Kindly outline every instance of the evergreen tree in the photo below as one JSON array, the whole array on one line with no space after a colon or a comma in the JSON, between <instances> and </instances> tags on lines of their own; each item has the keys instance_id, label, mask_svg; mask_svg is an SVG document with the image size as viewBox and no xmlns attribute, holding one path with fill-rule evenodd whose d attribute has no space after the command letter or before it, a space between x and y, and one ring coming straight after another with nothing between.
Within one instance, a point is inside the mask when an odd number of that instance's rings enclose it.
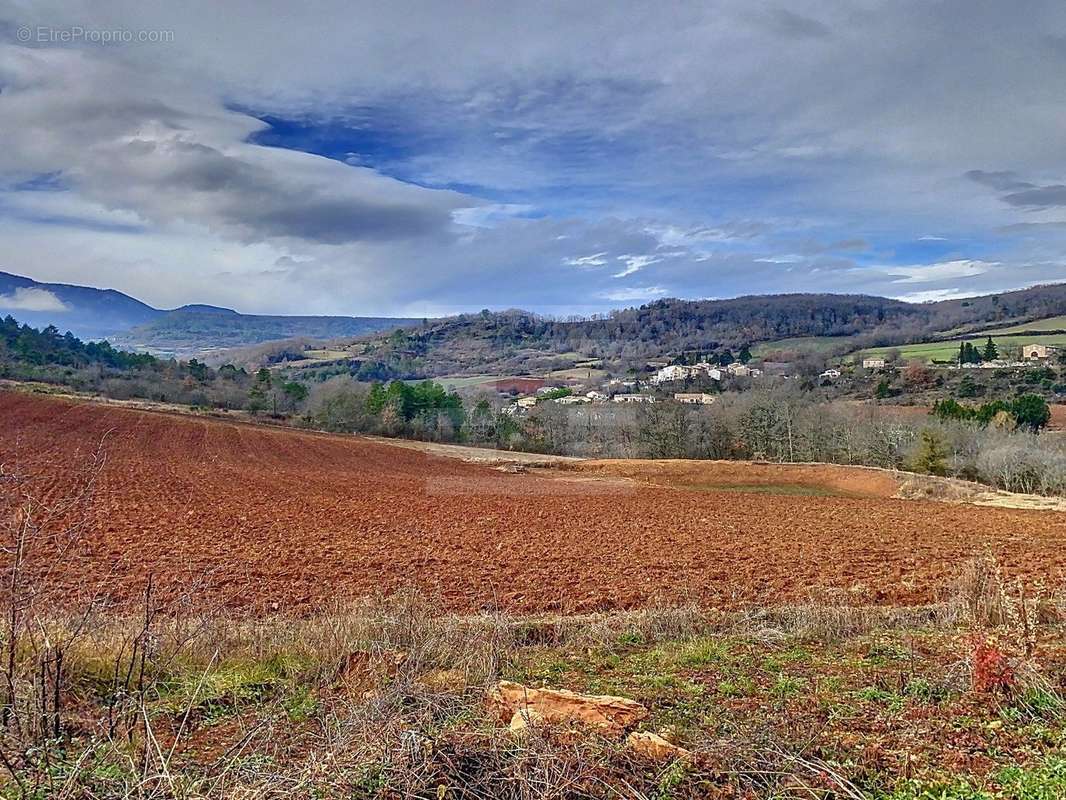
<instances>
[{"instance_id":1,"label":"evergreen tree","mask_svg":"<svg viewBox=\"0 0 1066 800\"><path fill-rule=\"evenodd\" d=\"M999 358L998 350L996 345L991 336L989 336L985 345L983 353L983 360L988 361L993 361Z\"/></svg>"},{"instance_id":2,"label":"evergreen tree","mask_svg":"<svg viewBox=\"0 0 1066 800\"><path fill-rule=\"evenodd\" d=\"M977 364L982 362L981 352L970 342L964 342L960 345L959 360L960 365L970 363Z\"/></svg>"},{"instance_id":3,"label":"evergreen tree","mask_svg":"<svg viewBox=\"0 0 1066 800\"><path fill-rule=\"evenodd\" d=\"M947 475L947 451L941 436L936 430L924 430L921 435L921 443L914 464L915 471L926 474L942 476Z\"/></svg>"},{"instance_id":4,"label":"evergreen tree","mask_svg":"<svg viewBox=\"0 0 1066 800\"><path fill-rule=\"evenodd\" d=\"M1050 408L1047 402L1039 395L1028 394L1017 397L1010 405L1009 411L1014 417L1020 427L1024 427L1036 432L1047 426L1050 420Z\"/></svg>"},{"instance_id":5,"label":"evergreen tree","mask_svg":"<svg viewBox=\"0 0 1066 800\"><path fill-rule=\"evenodd\" d=\"M262 382L256 382L250 389L248 395L247 410L254 415L262 411L266 408L266 397Z\"/></svg>"},{"instance_id":6,"label":"evergreen tree","mask_svg":"<svg viewBox=\"0 0 1066 800\"><path fill-rule=\"evenodd\" d=\"M978 396L978 388L973 378L969 373L963 376L958 389L957 395L962 398L972 398Z\"/></svg>"}]
</instances>

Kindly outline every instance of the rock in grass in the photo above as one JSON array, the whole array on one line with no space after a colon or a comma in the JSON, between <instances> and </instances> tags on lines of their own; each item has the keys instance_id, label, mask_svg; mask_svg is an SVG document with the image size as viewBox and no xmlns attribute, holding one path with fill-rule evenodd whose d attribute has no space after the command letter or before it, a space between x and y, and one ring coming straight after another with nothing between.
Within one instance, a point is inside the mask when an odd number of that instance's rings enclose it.
<instances>
[{"instance_id":1,"label":"rock in grass","mask_svg":"<svg viewBox=\"0 0 1066 800\"><path fill-rule=\"evenodd\" d=\"M595 729L605 735L620 736L625 730L646 718L649 712L642 704L627 698L602 695L585 695L563 689L538 689L507 681L501 681L489 690L487 703L496 713L502 722L524 729L531 721L549 724L581 724Z\"/></svg>"},{"instance_id":2,"label":"rock in grass","mask_svg":"<svg viewBox=\"0 0 1066 800\"><path fill-rule=\"evenodd\" d=\"M531 708L527 707L516 711L512 717L509 724L509 730L517 736L524 735L530 728L534 727L543 720L540 714Z\"/></svg>"},{"instance_id":3,"label":"rock in grass","mask_svg":"<svg viewBox=\"0 0 1066 800\"><path fill-rule=\"evenodd\" d=\"M663 737L653 732L633 732L626 738L626 747L639 757L649 761L662 762L678 759L686 759L691 757L691 752L672 743Z\"/></svg>"}]
</instances>

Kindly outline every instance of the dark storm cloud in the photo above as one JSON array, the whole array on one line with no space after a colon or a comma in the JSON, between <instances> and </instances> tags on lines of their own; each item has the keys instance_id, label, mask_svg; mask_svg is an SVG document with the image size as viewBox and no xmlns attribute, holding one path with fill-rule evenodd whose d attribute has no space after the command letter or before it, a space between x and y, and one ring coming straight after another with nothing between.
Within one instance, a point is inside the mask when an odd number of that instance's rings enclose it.
<instances>
[{"instance_id":1,"label":"dark storm cloud","mask_svg":"<svg viewBox=\"0 0 1066 800\"><path fill-rule=\"evenodd\" d=\"M969 170L964 176L977 183L998 191L1014 191L1033 188L1034 184L1021 180L1016 173L1009 171L997 171Z\"/></svg>"},{"instance_id":2,"label":"dark storm cloud","mask_svg":"<svg viewBox=\"0 0 1066 800\"><path fill-rule=\"evenodd\" d=\"M111 208L129 210L155 223L190 222L248 241L288 238L329 245L443 235L451 228L453 211L480 205L481 201L452 192L427 189L383 176L373 170L290 150L257 146L247 139L265 125L251 116L222 108L211 97L139 73L123 65L69 51L0 51L0 81L6 85L0 99L0 135L8 147L0 156L0 169L62 174L67 187ZM159 93L166 101L147 97Z\"/></svg>"},{"instance_id":3,"label":"dark storm cloud","mask_svg":"<svg viewBox=\"0 0 1066 800\"><path fill-rule=\"evenodd\" d=\"M802 15L784 8L778 8L771 12L769 19L772 29L786 38L809 39L823 39L832 35L832 31L827 25L812 17Z\"/></svg>"},{"instance_id":4,"label":"dark storm cloud","mask_svg":"<svg viewBox=\"0 0 1066 800\"><path fill-rule=\"evenodd\" d=\"M135 171L145 161L144 173L151 173L153 160L163 161L163 168L152 176L165 191L185 194L187 205L189 195L202 195L201 204L212 209L218 222L232 226L248 237L293 237L319 243L334 245L360 241L418 237L441 231L450 225L452 207L446 204L434 206L424 202L389 201L374 196L345 193L342 187L308 185L296 196L284 176L263 165L250 163L199 143L134 141L119 158Z\"/></svg>"},{"instance_id":5,"label":"dark storm cloud","mask_svg":"<svg viewBox=\"0 0 1066 800\"><path fill-rule=\"evenodd\" d=\"M1033 188L1008 194L1002 197L1003 201L1014 206L1033 208L1047 208L1057 206L1066 206L1066 185L1057 184Z\"/></svg>"},{"instance_id":6,"label":"dark storm cloud","mask_svg":"<svg viewBox=\"0 0 1066 800\"><path fill-rule=\"evenodd\" d=\"M971 170L964 175L971 180L999 192L1005 192L999 199L1011 206L1032 209L1043 209L1066 205L1066 185L1059 184L1039 185L1021 179L1016 173L1009 171L993 171Z\"/></svg>"}]
</instances>

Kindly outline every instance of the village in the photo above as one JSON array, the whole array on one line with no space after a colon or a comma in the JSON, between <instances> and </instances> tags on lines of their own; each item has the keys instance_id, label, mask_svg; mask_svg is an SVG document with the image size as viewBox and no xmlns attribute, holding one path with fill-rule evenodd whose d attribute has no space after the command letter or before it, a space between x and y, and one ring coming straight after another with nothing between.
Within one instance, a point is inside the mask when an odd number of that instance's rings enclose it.
<instances>
[{"instance_id":1,"label":"village","mask_svg":"<svg viewBox=\"0 0 1066 800\"><path fill-rule=\"evenodd\" d=\"M802 377L795 364L784 362L733 361L724 365L705 360L692 364L671 363L667 360L653 360L646 363L647 376L643 377L609 378L594 386L590 382L572 378L559 379L548 376L530 376L498 381L495 388L502 394L522 394L504 408L505 413L516 415L524 414L542 403L553 403L564 406L601 403L646 404L671 401L691 405L712 405L716 400L716 394L725 389L742 391L761 379L798 380ZM1058 347L1032 342L1017 349L1016 357L968 360L962 355L950 363L931 362L929 369L954 370L1002 370L1036 368L1047 365L1062 352ZM895 372L908 364L898 356L858 356L848 363L843 358L834 366L829 366L815 375L822 385L829 385L850 373L862 372L866 374ZM675 391L679 386L687 391Z\"/></svg>"}]
</instances>

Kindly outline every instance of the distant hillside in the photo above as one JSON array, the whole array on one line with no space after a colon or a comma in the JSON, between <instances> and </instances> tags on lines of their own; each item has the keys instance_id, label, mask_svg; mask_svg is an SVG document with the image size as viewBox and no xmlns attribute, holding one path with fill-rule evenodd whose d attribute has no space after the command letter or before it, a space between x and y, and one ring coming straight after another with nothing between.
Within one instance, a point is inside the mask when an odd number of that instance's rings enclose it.
<instances>
[{"instance_id":1,"label":"distant hillside","mask_svg":"<svg viewBox=\"0 0 1066 800\"><path fill-rule=\"evenodd\" d=\"M352 338L414 324L417 320L397 318L321 316L282 316L246 315L224 309L204 310L189 310L197 307L188 306L164 314L153 321L130 329L111 338L114 344L125 348L146 350L157 354L180 357L292 338L323 339Z\"/></svg>"},{"instance_id":2,"label":"distant hillside","mask_svg":"<svg viewBox=\"0 0 1066 800\"><path fill-rule=\"evenodd\" d=\"M84 339L100 339L156 319L165 313L118 291L55 283L43 283L21 276L0 272L0 316L12 316L21 322L40 329L52 325L64 332L69 331Z\"/></svg>"},{"instance_id":3,"label":"distant hillside","mask_svg":"<svg viewBox=\"0 0 1066 800\"><path fill-rule=\"evenodd\" d=\"M363 378L439 376L458 373L515 374L565 368L583 359L604 359L617 368L641 367L646 360L768 344L761 352L773 351L773 343L817 339L817 352L829 356L870 348L944 340L998 327L1016 326L1066 313L1066 283L966 299L917 304L866 295L801 294L756 296L719 300L666 299L588 319L554 320L524 311L482 312L433 321L372 317L244 315L229 309L195 303L169 311L154 308L117 291L39 282L0 272L0 313L38 327L53 325L87 339L107 338L116 346L170 356L189 357L286 340L366 340L350 351Z\"/></svg>"},{"instance_id":4,"label":"distant hillside","mask_svg":"<svg viewBox=\"0 0 1066 800\"><path fill-rule=\"evenodd\" d=\"M966 329L978 330L997 324L1013 324L1066 313L1066 285L1053 285L975 298L918 304L864 295L776 295L693 301L666 299L592 319L558 321L519 311L462 315L404 331L406 335L375 338L359 356L362 374L369 377L418 377L470 372L517 374L562 368L579 359L603 359L618 367L637 367L649 359L748 347L761 343L822 336L822 354L840 354L866 348L932 340Z\"/></svg>"},{"instance_id":5,"label":"distant hillside","mask_svg":"<svg viewBox=\"0 0 1066 800\"><path fill-rule=\"evenodd\" d=\"M0 272L0 317L11 316L20 322L38 328L54 326L62 332L70 331L80 338L91 340L107 339L118 347L149 351L160 355L188 357L211 351L294 337L322 339L359 336L415 323L412 319L372 317L340 317L244 315L230 309L201 304L191 304L172 310L157 309L115 290L34 281L29 278Z\"/></svg>"}]
</instances>

